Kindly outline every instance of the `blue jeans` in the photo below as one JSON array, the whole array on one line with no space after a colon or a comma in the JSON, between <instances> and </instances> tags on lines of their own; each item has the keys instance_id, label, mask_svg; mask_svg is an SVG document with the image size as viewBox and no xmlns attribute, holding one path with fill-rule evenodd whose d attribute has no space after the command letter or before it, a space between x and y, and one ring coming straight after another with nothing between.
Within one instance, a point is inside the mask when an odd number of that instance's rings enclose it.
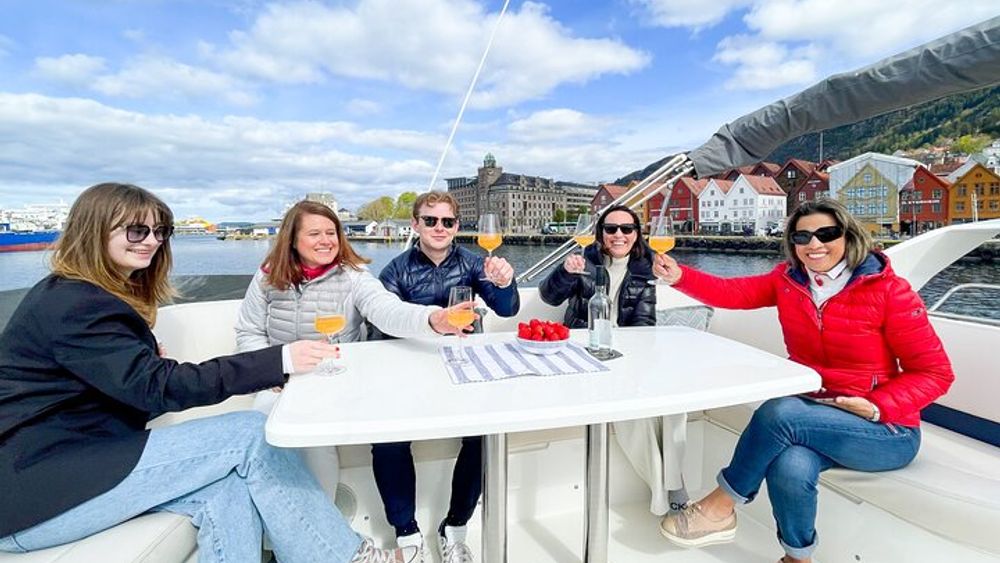
<instances>
[{"instance_id":1,"label":"blue jeans","mask_svg":"<svg viewBox=\"0 0 1000 563\"><path fill-rule=\"evenodd\" d=\"M790 557L809 558L818 542L815 526L819 473L834 466L869 472L892 470L905 466L915 457L920 445L920 429L915 428L871 422L841 409L796 397L785 397L766 401L755 413L738 441L731 463L719 473L718 484L739 503L751 502L766 478L773 514L777 524L779 542Z\"/></svg>"},{"instance_id":2,"label":"blue jeans","mask_svg":"<svg viewBox=\"0 0 1000 563\"><path fill-rule=\"evenodd\" d=\"M261 560L262 533L267 533L277 559L285 563L308 562L349 562L362 543L307 470L296 450L271 447L263 440L265 416L252 410L205 418L153 430L134 470L116 487L56 517L0 540L0 551L25 552L73 542L150 511L166 511L190 516L198 530L199 562L204 563L226 562L241 563Z\"/></svg>"},{"instance_id":3,"label":"blue jeans","mask_svg":"<svg viewBox=\"0 0 1000 563\"><path fill-rule=\"evenodd\" d=\"M374 477L384 505L387 519L395 529L397 537L417 533L419 529L415 517L416 479L410 441L389 443L373 444L372 448ZM482 437L465 437L453 471L450 505L444 524L451 526L464 526L472 516L482 490Z\"/></svg>"}]
</instances>

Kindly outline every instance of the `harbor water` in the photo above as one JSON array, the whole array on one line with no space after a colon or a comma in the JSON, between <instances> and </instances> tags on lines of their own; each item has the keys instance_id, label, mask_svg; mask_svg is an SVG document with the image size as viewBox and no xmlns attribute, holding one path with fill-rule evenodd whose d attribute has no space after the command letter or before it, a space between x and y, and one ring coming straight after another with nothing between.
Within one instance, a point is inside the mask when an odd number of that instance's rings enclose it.
<instances>
[{"instance_id":1,"label":"harbor water","mask_svg":"<svg viewBox=\"0 0 1000 563\"><path fill-rule=\"evenodd\" d=\"M269 240L219 240L211 236L179 236L173 239L174 261L173 273L177 275L252 275L260 265L270 246ZM682 263L722 276L737 276L764 273L773 268L782 258L777 256L679 251L673 254ZM934 278L920 292L925 301L930 305L952 286L963 283L987 283L1000 285L1000 263L963 260L951 266ZM30 287L48 273L49 252L44 251L0 253L0 291ZM1000 295L994 292L987 295L973 296L955 301L960 311L950 307L950 311L1000 320ZM517 273L523 271L554 250L556 247L524 246L503 246L495 253L511 262ZM371 260L370 270L376 274L394 257L404 249L402 243L354 242L353 247L363 256ZM535 286L547 274L543 274L522 285ZM483 253L478 247L470 246L476 252Z\"/></svg>"}]
</instances>

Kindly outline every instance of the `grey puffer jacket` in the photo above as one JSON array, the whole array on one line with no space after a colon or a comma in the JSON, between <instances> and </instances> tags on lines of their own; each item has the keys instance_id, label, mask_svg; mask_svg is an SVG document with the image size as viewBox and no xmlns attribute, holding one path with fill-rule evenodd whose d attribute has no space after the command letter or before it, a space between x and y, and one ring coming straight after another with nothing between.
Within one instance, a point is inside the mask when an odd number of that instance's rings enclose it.
<instances>
[{"instance_id":1,"label":"grey puffer jacket","mask_svg":"<svg viewBox=\"0 0 1000 563\"><path fill-rule=\"evenodd\" d=\"M349 293L345 305L347 325L339 335L341 342L363 340L363 328L366 318L385 333L402 337L431 336L436 335L429 323L429 317L437 308L406 303L383 287L382 283L365 269L359 271L339 265L318 277L286 290L278 290L268 284L266 272L258 271L247 290L236 326L237 345L241 352L307 339L319 340L323 337L313 328L318 302L337 293Z\"/></svg>"}]
</instances>

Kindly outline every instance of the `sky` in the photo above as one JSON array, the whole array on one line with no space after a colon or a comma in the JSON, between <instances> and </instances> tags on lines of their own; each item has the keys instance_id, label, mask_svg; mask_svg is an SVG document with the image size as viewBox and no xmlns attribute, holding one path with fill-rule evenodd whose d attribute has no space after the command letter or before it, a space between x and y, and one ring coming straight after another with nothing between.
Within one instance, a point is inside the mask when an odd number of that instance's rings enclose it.
<instances>
[{"instance_id":1,"label":"sky","mask_svg":"<svg viewBox=\"0 0 1000 563\"><path fill-rule=\"evenodd\" d=\"M213 221L270 219L309 191L333 192L340 205L353 210L378 196L428 190L459 110L495 26L495 39L433 188L445 189L445 177L474 176L489 152L506 171L576 182L608 182L674 152L696 148L724 123L838 72L847 71L1000 14L1000 0L593 0L511 1L497 28L503 0L380 0L275 2L259 0L5 0L0 15L0 209L72 199L86 187L109 180L145 186L165 200L179 218L200 216Z\"/></svg>"}]
</instances>

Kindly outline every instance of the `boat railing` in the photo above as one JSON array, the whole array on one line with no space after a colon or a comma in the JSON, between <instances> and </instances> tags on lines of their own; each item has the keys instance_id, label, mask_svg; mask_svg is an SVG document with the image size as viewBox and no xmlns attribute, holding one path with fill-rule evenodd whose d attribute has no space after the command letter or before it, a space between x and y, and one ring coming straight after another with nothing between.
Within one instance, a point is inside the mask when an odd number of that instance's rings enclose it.
<instances>
[{"instance_id":1,"label":"boat railing","mask_svg":"<svg viewBox=\"0 0 1000 563\"><path fill-rule=\"evenodd\" d=\"M941 310L945 303L952 299L957 295L966 294L973 291L980 292L984 291L991 292L996 292L1000 297L1000 284L974 283L965 283L954 286L946 292L932 305L928 309L928 313L936 317L987 324L995 326L1000 326L1000 319L996 319L987 317L949 312Z\"/></svg>"}]
</instances>

